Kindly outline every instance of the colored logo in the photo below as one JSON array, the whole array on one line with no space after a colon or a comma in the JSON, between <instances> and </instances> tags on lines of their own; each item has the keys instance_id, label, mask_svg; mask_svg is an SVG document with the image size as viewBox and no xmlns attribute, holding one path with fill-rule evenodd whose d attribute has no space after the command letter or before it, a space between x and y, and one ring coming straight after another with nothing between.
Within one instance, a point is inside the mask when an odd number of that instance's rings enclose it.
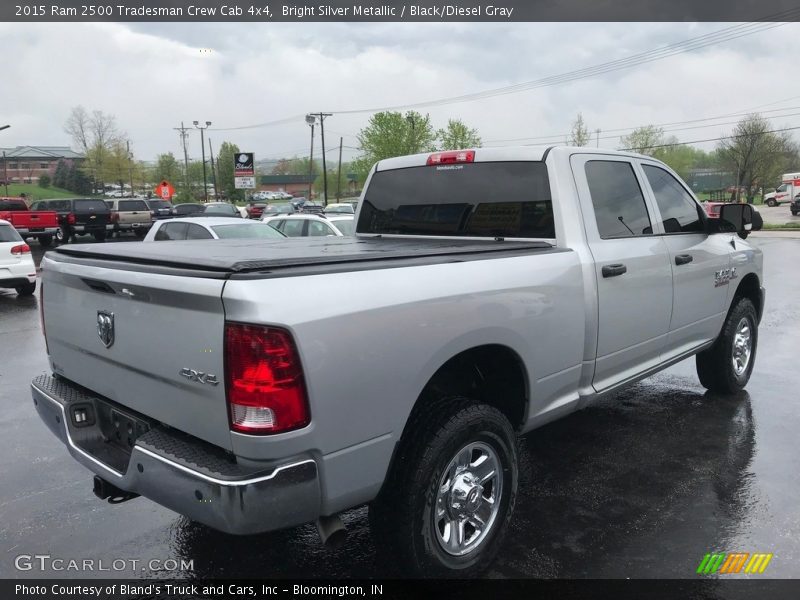
<instances>
[{"instance_id":1,"label":"colored logo","mask_svg":"<svg viewBox=\"0 0 800 600\"><path fill-rule=\"evenodd\" d=\"M703 558L695 573L703 575L716 574L731 574L738 573L757 574L764 573L773 556L773 553L707 553Z\"/></svg>"}]
</instances>

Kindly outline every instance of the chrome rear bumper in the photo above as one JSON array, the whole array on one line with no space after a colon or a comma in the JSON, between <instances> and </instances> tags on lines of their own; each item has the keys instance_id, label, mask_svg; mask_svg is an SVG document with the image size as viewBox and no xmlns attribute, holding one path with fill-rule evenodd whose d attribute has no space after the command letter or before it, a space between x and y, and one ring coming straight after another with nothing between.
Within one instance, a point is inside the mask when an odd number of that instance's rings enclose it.
<instances>
[{"instance_id":1,"label":"chrome rear bumper","mask_svg":"<svg viewBox=\"0 0 800 600\"><path fill-rule=\"evenodd\" d=\"M126 468L119 470L81 444L80 439L87 431L99 436L99 426L76 425L74 411L77 406L111 406L109 402L65 381L42 375L33 380L31 387L34 404L40 417L47 426L67 447L72 456L94 473L122 490L141 495L192 519L224 532L235 534L249 534L279 529L314 521L320 514L320 490L316 462L311 458L298 458L284 463L245 467L227 459L221 450L197 439L157 426L137 438L131 450Z\"/></svg>"}]
</instances>

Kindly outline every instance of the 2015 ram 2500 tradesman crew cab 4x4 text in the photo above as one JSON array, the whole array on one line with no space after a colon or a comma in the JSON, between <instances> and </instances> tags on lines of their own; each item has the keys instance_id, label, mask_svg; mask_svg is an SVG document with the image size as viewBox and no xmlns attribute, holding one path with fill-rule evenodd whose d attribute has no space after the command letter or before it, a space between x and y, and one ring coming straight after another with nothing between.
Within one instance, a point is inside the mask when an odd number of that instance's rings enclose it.
<instances>
[{"instance_id":1,"label":"2015 ram 2500 tradesman crew cab 4x4 text","mask_svg":"<svg viewBox=\"0 0 800 600\"><path fill-rule=\"evenodd\" d=\"M723 394L743 389L753 369L763 298L761 253L744 239L759 217L748 205L725 205L719 219L709 219L688 188L668 167L650 157L601 150L566 148L494 148L401 157L379 162L372 170L359 205L356 238L197 241L60 247L43 258L43 324L52 372L32 381L33 398L41 417L76 459L95 473L96 492L100 497L143 495L190 518L226 532L248 534L316 521L323 539L336 530L338 512L367 503L382 546L391 547L419 575L476 574L490 562L512 517L518 481L516 436L577 409L589 401L695 354L701 384Z\"/></svg>"}]
</instances>

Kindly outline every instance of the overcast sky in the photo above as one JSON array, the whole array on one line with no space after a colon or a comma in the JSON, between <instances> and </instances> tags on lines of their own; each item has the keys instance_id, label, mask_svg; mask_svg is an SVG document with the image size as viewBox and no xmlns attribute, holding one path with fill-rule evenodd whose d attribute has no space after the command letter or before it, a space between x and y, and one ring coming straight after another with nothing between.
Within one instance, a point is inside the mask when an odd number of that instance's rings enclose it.
<instances>
[{"instance_id":1,"label":"overcast sky","mask_svg":"<svg viewBox=\"0 0 800 600\"><path fill-rule=\"evenodd\" d=\"M197 120L214 122L208 134L216 148L225 140L237 143L243 151L254 151L257 159L308 155L309 129L301 117L284 125L229 131L216 131L315 112L390 106L460 95L561 74L726 28L733 24L651 23L382 24L330 23L223 24L113 23L59 24L1 23L0 36L5 53L0 100L0 123L13 125L0 133L0 148L21 145L66 145L72 142L62 128L71 108L79 104L116 115L118 127L128 133L137 158L148 160L163 152L182 153L175 126ZM499 145L505 140L566 133L579 110L592 131L690 120L745 111L800 107L800 81L797 77L800 24L795 23L633 68L546 88L427 109L436 127L444 126L448 118L459 118L478 129L486 145ZM335 115L326 120L326 146L332 148L343 135L345 146L358 146L355 136L370 114ZM713 138L730 133L729 117L711 127L672 132L682 140ZM800 115L772 117L775 127L800 126ZM200 136L194 131L189 140L190 158L200 158ZM600 146L619 147L619 133L601 133ZM799 108L766 115L800 114ZM345 149L345 160L356 152Z\"/></svg>"}]
</instances>

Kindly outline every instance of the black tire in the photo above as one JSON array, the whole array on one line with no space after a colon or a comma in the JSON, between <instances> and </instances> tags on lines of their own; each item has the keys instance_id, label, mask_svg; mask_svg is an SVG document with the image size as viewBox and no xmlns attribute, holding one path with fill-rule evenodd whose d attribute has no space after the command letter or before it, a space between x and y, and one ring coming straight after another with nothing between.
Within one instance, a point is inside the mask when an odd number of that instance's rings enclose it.
<instances>
[{"instance_id":1,"label":"black tire","mask_svg":"<svg viewBox=\"0 0 800 600\"><path fill-rule=\"evenodd\" d=\"M22 285L15 288L18 295L21 296L30 296L34 294L36 287L36 281L30 282Z\"/></svg>"},{"instance_id":2,"label":"black tire","mask_svg":"<svg viewBox=\"0 0 800 600\"><path fill-rule=\"evenodd\" d=\"M53 241L53 237L50 235L42 235L44 236L39 236L38 239L39 243L42 247L47 248L51 246Z\"/></svg>"},{"instance_id":3,"label":"black tire","mask_svg":"<svg viewBox=\"0 0 800 600\"><path fill-rule=\"evenodd\" d=\"M105 242L106 238L106 232L104 231L97 231L99 232L94 232L93 235L94 239L98 242Z\"/></svg>"},{"instance_id":4,"label":"black tire","mask_svg":"<svg viewBox=\"0 0 800 600\"><path fill-rule=\"evenodd\" d=\"M755 362L758 336L757 314L753 304L748 298L738 298L730 310L723 325L720 335L710 348L696 355L696 363L697 373L701 384L710 391L726 394L731 394L741 391L748 383ZM743 347L741 338L737 341L737 333L742 333L743 322L749 331L749 353L746 363L741 370L734 366L734 356L735 346Z\"/></svg>"},{"instance_id":5,"label":"black tire","mask_svg":"<svg viewBox=\"0 0 800 600\"><path fill-rule=\"evenodd\" d=\"M775 200L773 199L768 199L766 203L768 207L775 207L777 204Z\"/></svg>"},{"instance_id":6,"label":"black tire","mask_svg":"<svg viewBox=\"0 0 800 600\"><path fill-rule=\"evenodd\" d=\"M134 230L135 236L140 239L144 238L147 232L147 230L139 228Z\"/></svg>"},{"instance_id":7,"label":"black tire","mask_svg":"<svg viewBox=\"0 0 800 600\"><path fill-rule=\"evenodd\" d=\"M70 235L68 231L64 227L60 227L56 232L55 237L55 241L60 244L63 243L68 243Z\"/></svg>"},{"instance_id":8,"label":"black tire","mask_svg":"<svg viewBox=\"0 0 800 600\"><path fill-rule=\"evenodd\" d=\"M430 409L420 412L409 425L394 462L394 466L379 496L370 507L370 521L377 544L406 567L405 573L420 576L474 577L487 568L495 557L513 514L518 482L517 437L509 421L499 410L484 404L477 404L465 398L455 397L435 403ZM470 524L463 525L463 540L472 539L474 546L464 545L464 555L458 556L444 549L455 522L451 514L455 482L471 473L473 458L468 459L467 471L454 471L453 463L459 454L480 459L482 450L494 452L493 460L500 468L494 469L495 477L484 480L486 486L470 490L464 503L464 511L473 506L474 515L480 513L489 524L484 533ZM494 495L498 508L496 514L485 499ZM438 503L440 488L449 488L444 498ZM458 517L466 523L469 518ZM443 510L435 511L438 504Z\"/></svg>"}]
</instances>

